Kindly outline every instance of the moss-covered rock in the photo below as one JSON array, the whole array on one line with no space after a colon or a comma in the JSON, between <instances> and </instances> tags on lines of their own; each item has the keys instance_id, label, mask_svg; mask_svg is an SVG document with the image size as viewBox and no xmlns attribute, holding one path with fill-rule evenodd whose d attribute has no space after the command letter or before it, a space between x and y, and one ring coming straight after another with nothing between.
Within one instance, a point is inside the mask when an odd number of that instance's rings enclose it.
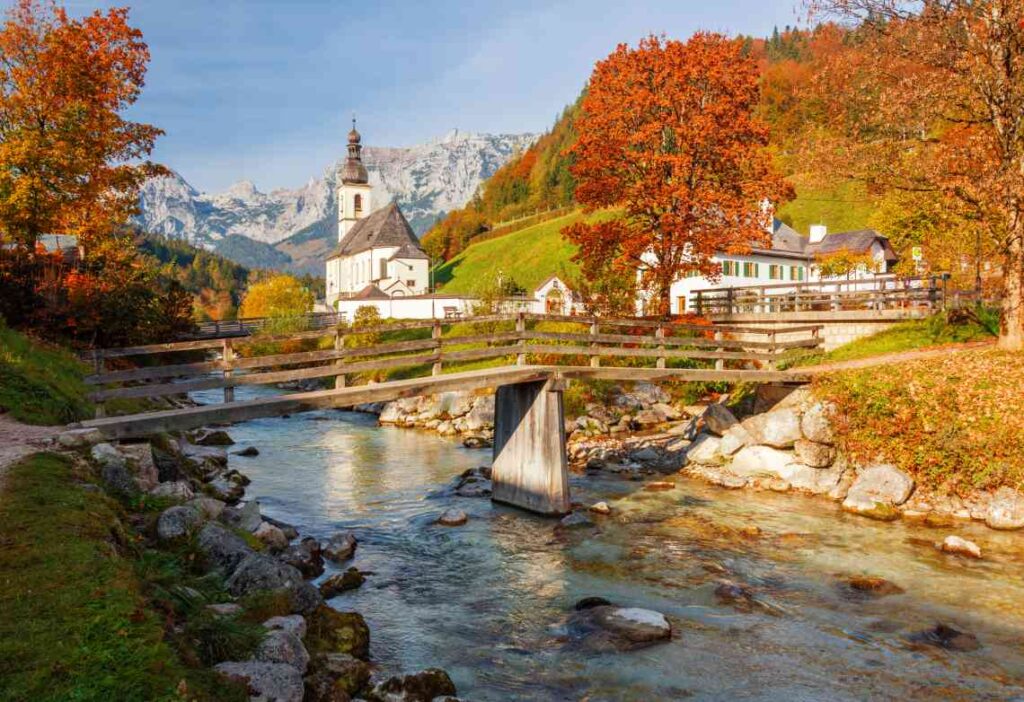
<instances>
[{"instance_id":1,"label":"moss-covered rock","mask_svg":"<svg viewBox=\"0 0 1024 702\"><path fill-rule=\"evenodd\" d=\"M308 630L306 642L310 651L320 654L335 653L345 653L364 660L369 658L370 631L362 615L356 612L340 612L323 604L311 612L307 617Z\"/></svg>"}]
</instances>

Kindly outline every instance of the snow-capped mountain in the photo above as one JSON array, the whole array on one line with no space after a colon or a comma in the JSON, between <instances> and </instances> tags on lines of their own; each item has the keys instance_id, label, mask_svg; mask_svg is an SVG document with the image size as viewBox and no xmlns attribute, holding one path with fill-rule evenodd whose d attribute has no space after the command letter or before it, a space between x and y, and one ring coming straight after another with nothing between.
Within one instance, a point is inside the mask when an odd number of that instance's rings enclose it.
<instances>
[{"instance_id":1,"label":"snow-capped mountain","mask_svg":"<svg viewBox=\"0 0 1024 702\"><path fill-rule=\"evenodd\" d=\"M336 238L335 174L343 157L298 189L278 189L264 194L250 181L242 181L217 194L199 193L178 173L148 181L141 190L139 224L148 231L186 240L221 252L247 266L280 265L282 253L292 259L290 268L321 273L322 259ZM424 232L437 217L468 202L480 184L515 153L531 145L537 135L490 135L453 131L438 140L406 148L364 146L363 158L368 170L376 207L395 199L418 234Z\"/></svg>"}]
</instances>

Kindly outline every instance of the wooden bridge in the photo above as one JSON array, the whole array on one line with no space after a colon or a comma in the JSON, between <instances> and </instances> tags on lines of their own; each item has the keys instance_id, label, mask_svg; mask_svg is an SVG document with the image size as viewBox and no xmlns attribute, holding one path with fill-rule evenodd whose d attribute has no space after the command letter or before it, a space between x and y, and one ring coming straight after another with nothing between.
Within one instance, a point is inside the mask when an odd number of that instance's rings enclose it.
<instances>
[{"instance_id":1,"label":"wooden bridge","mask_svg":"<svg viewBox=\"0 0 1024 702\"><path fill-rule=\"evenodd\" d=\"M780 357L794 349L816 349L821 342L817 325L768 330L750 327L713 327L662 320L589 318L522 314L471 318L459 322L423 321L401 322L366 328L337 327L277 336L197 340L90 352L97 372L86 380L98 388L90 397L97 403L97 418L83 423L117 439L324 408L336 408L454 390L497 388L493 471L494 499L548 515L570 511L562 393L567 381L592 378L628 381L763 382L804 383L809 379L805 373L776 370ZM118 416L105 416L107 402L132 398L148 398L223 389L223 403ZM334 387L236 402L235 387L334 378ZM128 366L127 359L142 359L142 364ZM173 362L154 365L162 357Z\"/></svg>"}]
</instances>

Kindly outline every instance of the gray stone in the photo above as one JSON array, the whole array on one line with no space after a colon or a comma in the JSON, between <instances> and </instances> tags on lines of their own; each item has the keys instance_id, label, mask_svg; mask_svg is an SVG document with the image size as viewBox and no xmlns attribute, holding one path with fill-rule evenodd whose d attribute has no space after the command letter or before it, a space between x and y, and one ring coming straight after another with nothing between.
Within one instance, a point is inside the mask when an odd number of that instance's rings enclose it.
<instances>
[{"instance_id":1,"label":"gray stone","mask_svg":"<svg viewBox=\"0 0 1024 702\"><path fill-rule=\"evenodd\" d=\"M233 452L233 454L242 457L254 457L259 456L259 451L256 447L252 446L248 446L238 451Z\"/></svg>"},{"instance_id":2,"label":"gray stone","mask_svg":"<svg viewBox=\"0 0 1024 702\"><path fill-rule=\"evenodd\" d=\"M606 424L599 419L589 416L580 416L575 421L575 430L586 436L593 436L608 433L608 428Z\"/></svg>"},{"instance_id":3,"label":"gray stone","mask_svg":"<svg viewBox=\"0 0 1024 702\"><path fill-rule=\"evenodd\" d=\"M218 603L214 604L205 605L204 609L216 617L234 617L240 614L244 610L241 606L235 603Z\"/></svg>"},{"instance_id":4,"label":"gray stone","mask_svg":"<svg viewBox=\"0 0 1024 702\"><path fill-rule=\"evenodd\" d=\"M186 504L200 510L206 519L217 519L226 507L225 502L208 497L200 497L189 500Z\"/></svg>"},{"instance_id":5,"label":"gray stone","mask_svg":"<svg viewBox=\"0 0 1024 702\"><path fill-rule=\"evenodd\" d=\"M737 453L738 451L751 443L751 437L749 433L741 424L736 424L723 433L719 449L723 456L731 456Z\"/></svg>"},{"instance_id":6,"label":"gray stone","mask_svg":"<svg viewBox=\"0 0 1024 702\"><path fill-rule=\"evenodd\" d=\"M180 501L186 501L191 500L194 496L194 492L190 484L186 481L175 481L171 482L160 483L148 492L155 497L165 498Z\"/></svg>"},{"instance_id":7,"label":"gray stone","mask_svg":"<svg viewBox=\"0 0 1024 702\"><path fill-rule=\"evenodd\" d=\"M223 510L219 518L220 521L233 527L250 533L255 532L264 521L261 514L258 502L251 501L240 506L234 507L228 507Z\"/></svg>"},{"instance_id":8,"label":"gray stone","mask_svg":"<svg viewBox=\"0 0 1024 702\"><path fill-rule=\"evenodd\" d=\"M898 516L892 508L907 501L914 487L914 481L906 474L894 466L887 464L876 464L860 470L848 492L843 503L843 508L851 512L881 519L891 519Z\"/></svg>"},{"instance_id":9,"label":"gray stone","mask_svg":"<svg viewBox=\"0 0 1024 702\"><path fill-rule=\"evenodd\" d=\"M757 476L784 477L788 465L794 461L792 453L767 446L757 445L744 447L734 456L732 462L729 466L729 470L740 477L753 477Z\"/></svg>"},{"instance_id":10,"label":"gray stone","mask_svg":"<svg viewBox=\"0 0 1024 702\"><path fill-rule=\"evenodd\" d=\"M670 639L672 634L671 625L663 614L652 610L630 607L619 607L611 605L599 605L574 612L569 621L570 635L581 640L589 648L608 651L617 650L629 650L646 647Z\"/></svg>"},{"instance_id":11,"label":"gray stone","mask_svg":"<svg viewBox=\"0 0 1024 702\"><path fill-rule=\"evenodd\" d=\"M668 421L672 421L680 419L682 416L681 412L671 405L664 402L658 402L651 405L651 410L658 413Z\"/></svg>"},{"instance_id":12,"label":"gray stone","mask_svg":"<svg viewBox=\"0 0 1024 702\"><path fill-rule=\"evenodd\" d=\"M742 422L742 426L748 431L754 443L767 445L776 448L790 448L802 436L799 417L794 409L781 409L751 417Z\"/></svg>"},{"instance_id":13,"label":"gray stone","mask_svg":"<svg viewBox=\"0 0 1024 702\"><path fill-rule=\"evenodd\" d=\"M93 446L90 451L90 455L95 462L101 467L125 467L127 464L126 458L116 447L109 443L100 443Z\"/></svg>"},{"instance_id":14,"label":"gray stone","mask_svg":"<svg viewBox=\"0 0 1024 702\"><path fill-rule=\"evenodd\" d=\"M290 545L277 557L282 561L296 568L307 578L317 577L324 572L324 561L320 545L313 537L304 537L299 543Z\"/></svg>"},{"instance_id":15,"label":"gray stone","mask_svg":"<svg viewBox=\"0 0 1024 702\"><path fill-rule=\"evenodd\" d=\"M270 630L278 630L290 632L300 639L304 639L307 631L307 624L304 617L297 614L292 615L276 616L268 619L262 623L263 627Z\"/></svg>"},{"instance_id":16,"label":"gray stone","mask_svg":"<svg viewBox=\"0 0 1024 702\"><path fill-rule=\"evenodd\" d=\"M667 417L652 409L642 409L634 415L633 421L642 427L651 427L665 422Z\"/></svg>"},{"instance_id":17,"label":"gray stone","mask_svg":"<svg viewBox=\"0 0 1024 702\"><path fill-rule=\"evenodd\" d=\"M579 528L593 526L593 521L585 512L577 511L566 516L560 520L559 525L564 528Z\"/></svg>"},{"instance_id":18,"label":"gray stone","mask_svg":"<svg viewBox=\"0 0 1024 702\"><path fill-rule=\"evenodd\" d=\"M329 599L347 591L353 590L359 588L365 581L365 577L356 567L350 567L343 573L336 573L331 575L319 584L319 589L321 594L325 599Z\"/></svg>"},{"instance_id":19,"label":"gray stone","mask_svg":"<svg viewBox=\"0 0 1024 702\"><path fill-rule=\"evenodd\" d=\"M834 405L819 402L812 405L803 415L801 419L801 428L803 435L809 440L821 444L834 444L834 435L831 423L831 418L834 413Z\"/></svg>"},{"instance_id":20,"label":"gray stone","mask_svg":"<svg viewBox=\"0 0 1024 702\"><path fill-rule=\"evenodd\" d=\"M213 669L230 680L246 684L251 699L265 700L269 702L302 702L304 693L302 674L296 667L283 663L279 663L254 660L218 663Z\"/></svg>"},{"instance_id":21,"label":"gray stone","mask_svg":"<svg viewBox=\"0 0 1024 702\"><path fill-rule=\"evenodd\" d=\"M81 428L64 431L57 435L57 443L61 448L68 449L76 449L88 447L103 442L105 437L98 429L92 428Z\"/></svg>"},{"instance_id":22,"label":"gray stone","mask_svg":"<svg viewBox=\"0 0 1024 702\"><path fill-rule=\"evenodd\" d=\"M799 462L815 468L826 468L832 464L835 459L836 453L834 447L823 443L819 443L804 439L800 439L795 442L794 447L796 457Z\"/></svg>"},{"instance_id":23,"label":"gray stone","mask_svg":"<svg viewBox=\"0 0 1024 702\"><path fill-rule=\"evenodd\" d=\"M197 433L193 443L202 446L215 446L220 447L233 445L235 442L231 438L226 431L218 429L205 429Z\"/></svg>"},{"instance_id":24,"label":"gray stone","mask_svg":"<svg viewBox=\"0 0 1024 702\"><path fill-rule=\"evenodd\" d=\"M206 485L205 489L210 495L227 503L232 505L238 503L244 495L245 491L244 486L238 482L223 477L219 477L212 480Z\"/></svg>"},{"instance_id":25,"label":"gray stone","mask_svg":"<svg viewBox=\"0 0 1024 702\"><path fill-rule=\"evenodd\" d=\"M723 457L720 449L722 440L714 436L704 434L701 436L689 446L686 455L687 461L702 465L716 465L722 463Z\"/></svg>"},{"instance_id":26,"label":"gray stone","mask_svg":"<svg viewBox=\"0 0 1024 702\"><path fill-rule=\"evenodd\" d=\"M662 458L662 454L655 448L651 446L645 446L629 453L629 458L634 461L641 463L658 463Z\"/></svg>"},{"instance_id":27,"label":"gray stone","mask_svg":"<svg viewBox=\"0 0 1024 702\"><path fill-rule=\"evenodd\" d=\"M704 425L708 431L718 436L722 436L732 427L738 425L738 421L731 411L724 405L719 403L715 403L707 406L702 416Z\"/></svg>"},{"instance_id":28,"label":"gray stone","mask_svg":"<svg viewBox=\"0 0 1024 702\"><path fill-rule=\"evenodd\" d=\"M598 514L607 515L611 513L611 509L607 503L603 501L600 501L590 506L589 510Z\"/></svg>"},{"instance_id":29,"label":"gray stone","mask_svg":"<svg viewBox=\"0 0 1024 702\"><path fill-rule=\"evenodd\" d=\"M323 556L328 559L335 562L342 562L352 558L357 546L357 540L352 532L340 532L333 535L325 542L322 548Z\"/></svg>"},{"instance_id":30,"label":"gray stone","mask_svg":"<svg viewBox=\"0 0 1024 702\"><path fill-rule=\"evenodd\" d=\"M371 669L369 664L346 653L332 652L317 656L316 667L317 671L311 679L307 677L307 702L347 702L350 696L355 695L365 688L371 677Z\"/></svg>"},{"instance_id":31,"label":"gray stone","mask_svg":"<svg viewBox=\"0 0 1024 702\"><path fill-rule=\"evenodd\" d=\"M133 470L136 484L141 491L149 491L159 483L159 472L154 461L152 446L148 443L121 445L120 450L127 460L129 467Z\"/></svg>"},{"instance_id":32,"label":"gray stone","mask_svg":"<svg viewBox=\"0 0 1024 702\"><path fill-rule=\"evenodd\" d=\"M441 669L433 668L417 673L404 675L392 676L374 684L372 688L366 692L366 698L372 702L432 702L435 698L456 694L456 688L447 673Z\"/></svg>"},{"instance_id":33,"label":"gray stone","mask_svg":"<svg viewBox=\"0 0 1024 702\"><path fill-rule=\"evenodd\" d=\"M253 549L239 536L219 524L212 522L208 522L200 529L197 539L197 545L210 567L217 569L225 576L230 575L245 558L255 553Z\"/></svg>"},{"instance_id":34,"label":"gray stone","mask_svg":"<svg viewBox=\"0 0 1024 702\"><path fill-rule=\"evenodd\" d=\"M287 664L297 669L302 673L306 671L310 658L299 636L289 630L273 629L267 633L255 652L254 657L262 661Z\"/></svg>"},{"instance_id":35,"label":"gray stone","mask_svg":"<svg viewBox=\"0 0 1024 702\"><path fill-rule=\"evenodd\" d=\"M1005 486L998 489L989 500L987 509L984 514L984 521L990 528L1002 530L1014 530L1024 527L1024 495L1010 488Z\"/></svg>"},{"instance_id":36,"label":"gray stone","mask_svg":"<svg viewBox=\"0 0 1024 702\"><path fill-rule=\"evenodd\" d=\"M187 537L197 529L204 522L204 517L200 511L191 506L177 505L164 510L158 518L156 531L158 539L162 541L171 541Z\"/></svg>"},{"instance_id":37,"label":"gray stone","mask_svg":"<svg viewBox=\"0 0 1024 702\"><path fill-rule=\"evenodd\" d=\"M490 428L494 426L495 414L495 399L494 395L488 395L477 398L474 402L472 408L465 416L467 431L478 431L485 428Z\"/></svg>"},{"instance_id":38,"label":"gray stone","mask_svg":"<svg viewBox=\"0 0 1024 702\"><path fill-rule=\"evenodd\" d=\"M264 554L253 553L240 562L226 582L227 589L232 595L239 597L258 591L283 590L288 592L291 602L292 612L306 614L315 609L323 603L322 597L317 589L304 580L299 570Z\"/></svg>"},{"instance_id":39,"label":"gray stone","mask_svg":"<svg viewBox=\"0 0 1024 702\"><path fill-rule=\"evenodd\" d=\"M281 529L265 521L263 521L252 534L272 551L281 551L288 547L288 540Z\"/></svg>"},{"instance_id":40,"label":"gray stone","mask_svg":"<svg viewBox=\"0 0 1024 702\"><path fill-rule=\"evenodd\" d=\"M446 526L458 526L466 524L468 520L468 516L464 511L457 509L447 509L442 513L438 519L438 524Z\"/></svg>"}]
</instances>

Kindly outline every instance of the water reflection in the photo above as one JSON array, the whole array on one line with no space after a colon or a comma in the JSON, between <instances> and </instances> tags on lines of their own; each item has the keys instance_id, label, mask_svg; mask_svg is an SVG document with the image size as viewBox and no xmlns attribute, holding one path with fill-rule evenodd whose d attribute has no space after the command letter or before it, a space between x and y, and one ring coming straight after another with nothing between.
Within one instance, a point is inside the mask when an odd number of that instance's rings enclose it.
<instances>
[{"instance_id":1,"label":"water reflection","mask_svg":"<svg viewBox=\"0 0 1024 702\"><path fill-rule=\"evenodd\" d=\"M428 433L375 427L371 416L325 411L240 424L230 431L238 443L261 449L257 458L231 457L232 464L254 479L248 493L261 501L267 514L298 524L307 533L323 536L340 527L356 529L361 541L354 564L371 574L363 588L334 599L334 607L362 611L372 629L372 655L386 668L411 670L437 665L450 671L463 697L475 700L586 700L765 699L773 700L954 699L1024 699L1024 573L1023 536L970 527L959 533L979 543L987 554L983 562L966 561L940 553L932 545L948 533L901 524L881 525L838 513L833 505L795 496L724 491L688 481L667 492L643 492L636 483L614 479L573 478L574 497L582 501L606 500L614 511L597 529L557 534L550 521L479 499L454 497L440 488L459 471L489 462L488 451L470 451ZM583 654L566 640L564 620L576 599L592 595L661 611L671 618L677 635L669 644L626 654ZM975 633L983 645L977 652L955 653L914 643L908 637L941 621ZM906 591L896 596L851 598L843 579L856 573L886 577ZM747 587L758 606L746 612L717 600L715 586L726 579ZM471 515L466 527L446 528L433 524L438 513L454 505Z\"/></svg>"}]
</instances>

